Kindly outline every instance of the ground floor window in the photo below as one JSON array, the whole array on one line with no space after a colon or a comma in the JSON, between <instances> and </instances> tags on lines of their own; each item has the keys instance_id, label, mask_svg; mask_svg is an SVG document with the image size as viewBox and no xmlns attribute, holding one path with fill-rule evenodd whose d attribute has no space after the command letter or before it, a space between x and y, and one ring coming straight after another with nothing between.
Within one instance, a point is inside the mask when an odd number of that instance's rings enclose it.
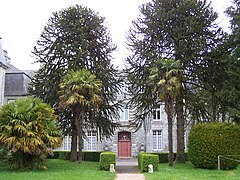
<instances>
[{"instance_id":1,"label":"ground floor window","mask_svg":"<svg viewBox=\"0 0 240 180\"><path fill-rule=\"evenodd\" d=\"M87 133L87 137L85 147L86 145L86 150L92 151L96 151L97 149L97 133L94 131L88 131Z\"/></svg>"},{"instance_id":2,"label":"ground floor window","mask_svg":"<svg viewBox=\"0 0 240 180\"><path fill-rule=\"evenodd\" d=\"M153 150L161 150L162 148L162 131L160 130L153 130Z\"/></svg>"}]
</instances>

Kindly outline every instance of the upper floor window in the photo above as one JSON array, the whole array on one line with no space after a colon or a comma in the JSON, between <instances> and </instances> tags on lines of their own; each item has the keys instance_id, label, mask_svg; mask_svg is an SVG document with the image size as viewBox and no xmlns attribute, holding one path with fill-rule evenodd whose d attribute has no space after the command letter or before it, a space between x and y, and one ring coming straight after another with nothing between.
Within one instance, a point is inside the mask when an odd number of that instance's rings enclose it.
<instances>
[{"instance_id":1,"label":"upper floor window","mask_svg":"<svg viewBox=\"0 0 240 180\"><path fill-rule=\"evenodd\" d=\"M126 82L123 82L121 86L121 92L123 93L127 93L128 91L128 86Z\"/></svg>"},{"instance_id":2,"label":"upper floor window","mask_svg":"<svg viewBox=\"0 0 240 180\"><path fill-rule=\"evenodd\" d=\"M129 119L129 109L127 108L123 108L125 109L121 109L120 112L120 121L128 121Z\"/></svg>"},{"instance_id":3,"label":"upper floor window","mask_svg":"<svg viewBox=\"0 0 240 180\"><path fill-rule=\"evenodd\" d=\"M161 110L159 106L158 108L157 108L152 111L153 119L153 120L158 121L160 121L161 115Z\"/></svg>"}]
</instances>

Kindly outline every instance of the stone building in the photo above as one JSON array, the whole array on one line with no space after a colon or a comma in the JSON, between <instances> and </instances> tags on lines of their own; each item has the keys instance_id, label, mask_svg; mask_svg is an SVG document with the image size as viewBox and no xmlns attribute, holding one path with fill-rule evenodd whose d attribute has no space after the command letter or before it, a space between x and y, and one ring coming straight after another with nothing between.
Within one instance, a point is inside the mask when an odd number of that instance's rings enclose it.
<instances>
[{"instance_id":1,"label":"stone building","mask_svg":"<svg viewBox=\"0 0 240 180\"><path fill-rule=\"evenodd\" d=\"M146 119L146 121L141 128L136 131L133 127L130 126L130 123L133 119L134 109L130 109L127 104L128 104L130 96L128 94L127 89L127 83L123 83L121 89L117 96L117 100L122 100L122 107L119 111L120 118L113 120L120 123L121 127L117 129L113 136L111 138L100 141L98 137L99 136L98 131L87 131L86 134L87 139L84 139L84 150L89 151L97 151L108 150L116 152L118 158L123 158L136 157L139 151L154 152L168 152L168 140L167 117L163 104L152 110L152 114L150 114ZM6 103L15 99L23 97L28 94L27 89L32 76L33 76L34 71L23 71L18 69L11 64L6 51L3 51L0 42L0 106L4 103ZM71 137L68 136L64 138L62 147L55 149L58 150L71 150ZM174 122L173 130L174 148L175 153L176 151L176 125Z\"/></svg>"},{"instance_id":2,"label":"stone building","mask_svg":"<svg viewBox=\"0 0 240 180\"><path fill-rule=\"evenodd\" d=\"M2 48L1 41L0 43L0 108L3 104L4 100L4 96L5 80L5 75L6 71L8 68L6 60L3 49ZM0 39L1 40L1 37Z\"/></svg>"},{"instance_id":3,"label":"stone building","mask_svg":"<svg viewBox=\"0 0 240 180\"><path fill-rule=\"evenodd\" d=\"M0 106L6 103L11 101L28 95L28 85L31 80L32 75L33 77L34 71L32 70L20 70L11 64L10 59L8 56L7 51L3 50L1 44L0 42Z\"/></svg>"},{"instance_id":4,"label":"stone building","mask_svg":"<svg viewBox=\"0 0 240 180\"><path fill-rule=\"evenodd\" d=\"M83 150L88 151L97 151L108 150L116 152L118 158L125 158L136 157L140 151L151 152L168 152L168 136L167 119L167 115L164 108L164 104L159 105L156 109L153 109L151 114L147 117L141 128L136 131L133 126L131 128L130 123L133 119L134 109L130 109L127 105L130 97L127 91L127 85L126 83L122 85L121 90L118 94L117 97L118 100L122 100L122 107L119 111L120 118L114 120L122 125L119 127L111 138L102 140L102 141L98 140L98 131L87 131L86 134L87 139L84 139L84 145ZM65 137L63 144L63 146L55 150L70 150L71 142L71 137ZM173 149L176 153L176 122L174 122L173 129ZM185 140L185 144L187 144L186 140L188 133L186 132Z\"/></svg>"}]
</instances>

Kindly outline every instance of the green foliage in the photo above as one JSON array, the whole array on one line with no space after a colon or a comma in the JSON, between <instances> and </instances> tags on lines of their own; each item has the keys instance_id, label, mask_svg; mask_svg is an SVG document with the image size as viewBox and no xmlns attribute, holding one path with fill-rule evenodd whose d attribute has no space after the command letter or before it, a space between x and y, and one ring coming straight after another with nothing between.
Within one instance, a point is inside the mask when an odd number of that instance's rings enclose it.
<instances>
[{"instance_id":1,"label":"green foliage","mask_svg":"<svg viewBox=\"0 0 240 180\"><path fill-rule=\"evenodd\" d=\"M152 153L150 154L154 154L158 155L159 159L159 163L168 163L168 154L170 153ZM186 162L188 159L188 154L186 151L185 154ZM176 153L174 153L174 162L176 159Z\"/></svg>"},{"instance_id":2,"label":"green foliage","mask_svg":"<svg viewBox=\"0 0 240 180\"><path fill-rule=\"evenodd\" d=\"M111 54L116 48L109 35L109 31L105 26L104 18L100 16L89 8L78 5L71 6L54 13L49 19L41 34L41 36L38 40L33 52L36 58L36 62L40 64L40 68L36 73L32 80L29 91L31 95L33 95L42 99L53 106L59 116L59 124L64 134L68 135L72 133L72 128L74 120L71 109L66 108L62 111L59 107L59 100L60 81L66 73L72 70L87 69L101 81L103 86L103 92L102 96L103 102L98 113L93 113L91 118L85 117L85 124L91 127L99 129L100 135L104 135L109 136L113 134L116 123L112 122L113 117L117 116L117 111L119 104L112 103L115 101L115 97L114 93L119 89L119 82L117 79L117 69L112 65L111 61L112 59Z\"/></svg>"},{"instance_id":3,"label":"green foliage","mask_svg":"<svg viewBox=\"0 0 240 180\"><path fill-rule=\"evenodd\" d=\"M100 153L101 155L102 151L84 151L83 154L83 159L84 161L88 161L99 162L100 158Z\"/></svg>"},{"instance_id":4,"label":"green foliage","mask_svg":"<svg viewBox=\"0 0 240 180\"><path fill-rule=\"evenodd\" d=\"M101 151L83 151L82 153L83 161L86 161L99 162L100 156L100 154L103 152ZM69 160L70 158L70 151L54 151L52 156L48 156L48 159L62 159Z\"/></svg>"},{"instance_id":5,"label":"green foliage","mask_svg":"<svg viewBox=\"0 0 240 180\"><path fill-rule=\"evenodd\" d=\"M59 93L60 99L60 106L71 109L73 114L75 126L77 131L77 138L82 140L83 125L84 121L84 117L88 117L88 120L92 118L91 116L99 111L99 107L103 104L102 93L102 84L100 80L96 79L96 76L89 71L85 69L81 69L76 71L70 70L62 79L60 85L60 89ZM78 161L82 161L82 141L78 141ZM72 134L73 137L76 134Z\"/></svg>"},{"instance_id":6,"label":"green foliage","mask_svg":"<svg viewBox=\"0 0 240 180\"><path fill-rule=\"evenodd\" d=\"M218 155L240 155L240 126L234 126L233 124L216 122L217 123L206 123L194 125L191 129L189 136L189 157L191 162L197 167L211 169L216 169L218 166ZM238 163L233 161L222 159L221 162L221 169L232 169L237 167Z\"/></svg>"},{"instance_id":7,"label":"green foliage","mask_svg":"<svg viewBox=\"0 0 240 180\"><path fill-rule=\"evenodd\" d=\"M148 165L150 164L154 165L153 166L154 171L158 170L159 159L158 156L159 155L147 153L139 153L138 156L138 166L141 172L148 172Z\"/></svg>"},{"instance_id":8,"label":"green foliage","mask_svg":"<svg viewBox=\"0 0 240 180\"><path fill-rule=\"evenodd\" d=\"M60 151L59 154L59 159L68 160L70 160L70 152L68 151Z\"/></svg>"},{"instance_id":9,"label":"green foliage","mask_svg":"<svg viewBox=\"0 0 240 180\"><path fill-rule=\"evenodd\" d=\"M7 162L11 156L8 150L6 149L8 148L0 148L0 162Z\"/></svg>"},{"instance_id":10,"label":"green foliage","mask_svg":"<svg viewBox=\"0 0 240 180\"><path fill-rule=\"evenodd\" d=\"M1 146L8 149L12 156L10 160L12 167L20 169L25 168L34 168L35 163L44 159L48 155L52 155L52 149L61 146L62 140L61 131L57 130L56 121L57 116L54 114L54 110L47 104L36 98L27 97L20 99L16 100L1 107L0 112L0 142Z\"/></svg>"},{"instance_id":11,"label":"green foliage","mask_svg":"<svg viewBox=\"0 0 240 180\"><path fill-rule=\"evenodd\" d=\"M114 164L114 167L116 167L116 153L112 152L102 152L100 155L99 168L100 170L104 170L108 171L110 167L110 164Z\"/></svg>"}]
</instances>

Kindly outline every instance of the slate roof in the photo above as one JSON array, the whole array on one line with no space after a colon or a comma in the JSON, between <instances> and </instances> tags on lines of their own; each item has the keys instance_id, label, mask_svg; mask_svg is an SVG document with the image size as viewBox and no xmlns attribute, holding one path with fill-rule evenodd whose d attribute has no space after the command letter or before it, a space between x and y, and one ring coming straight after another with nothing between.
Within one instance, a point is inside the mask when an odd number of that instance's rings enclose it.
<instances>
[{"instance_id":1,"label":"slate roof","mask_svg":"<svg viewBox=\"0 0 240 180\"><path fill-rule=\"evenodd\" d=\"M30 83L31 79L31 78L34 74L34 71L30 70L28 70L24 71L20 70L11 64L9 63L7 63L8 68L9 67L6 71L5 78L5 86L4 95L7 96L26 96L28 93L28 84Z\"/></svg>"}]
</instances>

